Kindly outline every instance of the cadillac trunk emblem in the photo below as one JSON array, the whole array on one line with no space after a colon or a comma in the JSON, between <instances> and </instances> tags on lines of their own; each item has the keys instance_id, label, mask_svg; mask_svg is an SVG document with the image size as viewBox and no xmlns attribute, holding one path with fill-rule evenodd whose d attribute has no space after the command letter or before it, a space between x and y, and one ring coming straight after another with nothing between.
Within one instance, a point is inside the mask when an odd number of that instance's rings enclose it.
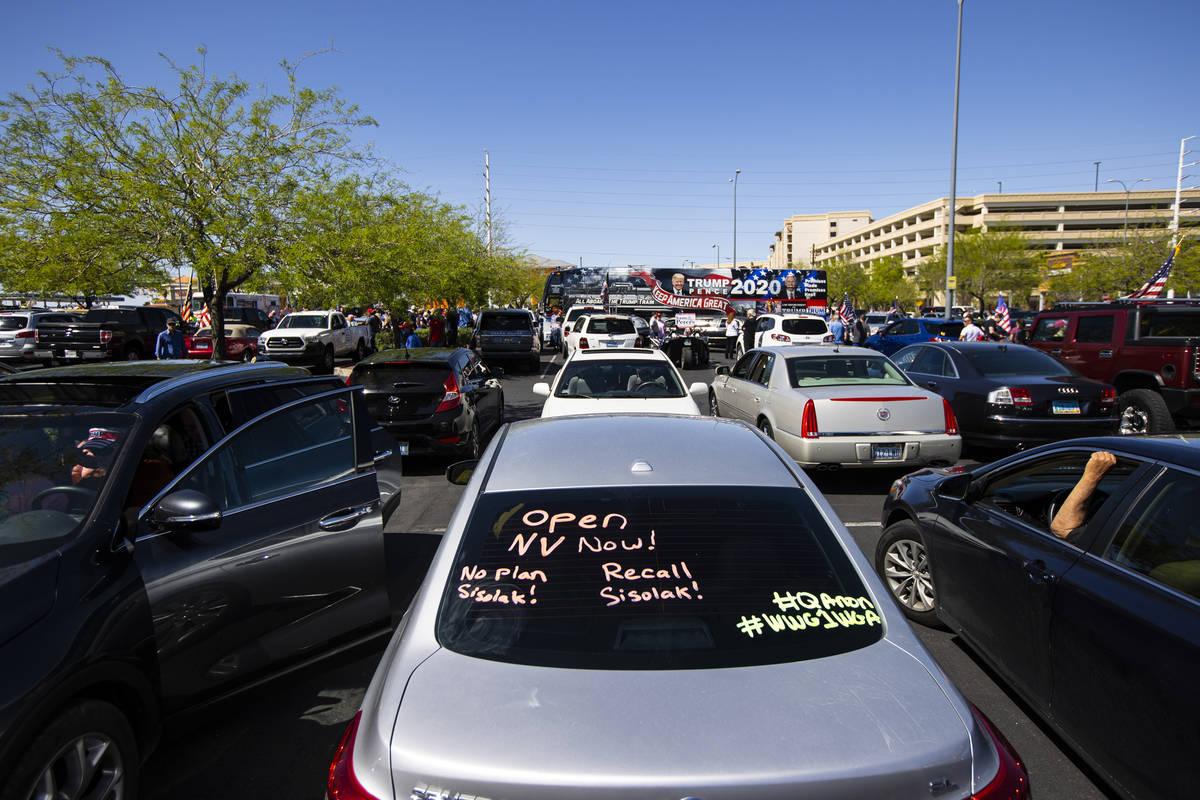
<instances>
[{"instance_id":1,"label":"cadillac trunk emblem","mask_svg":"<svg viewBox=\"0 0 1200 800\"><path fill-rule=\"evenodd\" d=\"M887 421L890 417L890 413L889 409L885 408L880 408L877 412L877 417L882 421Z\"/></svg>"}]
</instances>

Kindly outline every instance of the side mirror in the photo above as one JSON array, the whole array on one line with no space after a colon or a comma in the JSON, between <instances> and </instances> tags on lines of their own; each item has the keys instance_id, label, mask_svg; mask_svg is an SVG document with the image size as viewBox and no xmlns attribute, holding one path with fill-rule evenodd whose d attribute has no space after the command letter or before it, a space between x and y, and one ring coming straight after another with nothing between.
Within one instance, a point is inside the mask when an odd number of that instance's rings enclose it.
<instances>
[{"instance_id":1,"label":"side mirror","mask_svg":"<svg viewBox=\"0 0 1200 800\"><path fill-rule=\"evenodd\" d=\"M222 513L216 502L202 492L191 490L180 490L167 495L158 502L151 511L151 519L154 524L163 529L191 530L196 531L219 529L222 517Z\"/></svg>"},{"instance_id":2,"label":"side mirror","mask_svg":"<svg viewBox=\"0 0 1200 800\"><path fill-rule=\"evenodd\" d=\"M715 374L719 376L722 375L730 375L729 365L720 365L715 368Z\"/></svg>"},{"instance_id":3,"label":"side mirror","mask_svg":"<svg viewBox=\"0 0 1200 800\"><path fill-rule=\"evenodd\" d=\"M550 397L550 386L548 382L538 382L533 385L531 390L534 395L544 397Z\"/></svg>"},{"instance_id":4,"label":"side mirror","mask_svg":"<svg viewBox=\"0 0 1200 800\"><path fill-rule=\"evenodd\" d=\"M469 460L454 463L446 468L445 475L446 479L452 484L462 486L467 484L471 478L475 469L479 462L476 460Z\"/></svg>"},{"instance_id":5,"label":"side mirror","mask_svg":"<svg viewBox=\"0 0 1200 800\"><path fill-rule=\"evenodd\" d=\"M700 397L707 397L708 389L708 384L701 382L694 382L689 386L688 391L689 395Z\"/></svg>"},{"instance_id":6,"label":"side mirror","mask_svg":"<svg viewBox=\"0 0 1200 800\"><path fill-rule=\"evenodd\" d=\"M972 492L972 476L968 473L961 473L949 477L938 484L936 491L938 495L951 499L960 500L971 500L969 496Z\"/></svg>"}]
</instances>

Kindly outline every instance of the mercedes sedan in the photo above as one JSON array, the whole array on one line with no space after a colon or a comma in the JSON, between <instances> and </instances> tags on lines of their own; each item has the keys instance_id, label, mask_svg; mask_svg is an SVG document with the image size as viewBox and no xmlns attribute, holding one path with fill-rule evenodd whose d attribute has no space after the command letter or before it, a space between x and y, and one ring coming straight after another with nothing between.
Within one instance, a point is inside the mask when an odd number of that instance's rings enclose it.
<instances>
[{"instance_id":1,"label":"mercedes sedan","mask_svg":"<svg viewBox=\"0 0 1200 800\"><path fill-rule=\"evenodd\" d=\"M986 719L963 699L922 645L825 499L779 447L746 425L701 416L611 415L524 421L507 426L478 461L455 465L447 476L469 480L417 599L390 644L330 767L328 798L447 798L779 800L786 798L1025 798L1029 789L1021 761ZM559 451L563 441L588 442L586 458L563 461L538 456Z\"/></svg>"}]
</instances>

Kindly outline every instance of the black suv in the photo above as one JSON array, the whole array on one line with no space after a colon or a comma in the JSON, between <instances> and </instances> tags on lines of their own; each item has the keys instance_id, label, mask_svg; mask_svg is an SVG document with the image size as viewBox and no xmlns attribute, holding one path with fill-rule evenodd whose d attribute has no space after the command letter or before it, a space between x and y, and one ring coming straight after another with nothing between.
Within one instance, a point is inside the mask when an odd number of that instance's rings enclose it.
<instances>
[{"instance_id":1,"label":"black suv","mask_svg":"<svg viewBox=\"0 0 1200 800\"><path fill-rule=\"evenodd\" d=\"M479 312L473 338L473 346L482 357L490 361L503 360L519 360L527 364L531 372L536 372L540 364L541 343L540 328L531 312L523 309L490 309Z\"/></svg>"},{"instance_id":2,"label":"black suv","mask_svg":"<svg viewBox=\"0 0 1200 800\"><path fill-rule=\"evenodd\" d=\"M399 442L401 452L457 455L466 458L479 458L483 447L504 421L504 398L499 369L491 369L471 350L464 348L388 349L359 362L350 373L347 384L364 386L366 403L379 425Z\"/></svg>"},{"instance_id":3,"label":"black suv","mask_svg":"<svg viewBox=\"0 0 1200 800\"><path fill-rule=\"evenodd\" d=\"M5 678L0 693L0 797L137 797L139 768L167 713L216 699L285 669L387 633L394 613L405 606L424 570L408 573L409 587L387 579L402 574L409 544L429 554L432 544L415 535L391 536L385 548L383 525L400 500L400 477L357 388L276 363L224 365L172 362L97 364L39 370L0 378L0 660Z\"/></svg>"}]
</instances>

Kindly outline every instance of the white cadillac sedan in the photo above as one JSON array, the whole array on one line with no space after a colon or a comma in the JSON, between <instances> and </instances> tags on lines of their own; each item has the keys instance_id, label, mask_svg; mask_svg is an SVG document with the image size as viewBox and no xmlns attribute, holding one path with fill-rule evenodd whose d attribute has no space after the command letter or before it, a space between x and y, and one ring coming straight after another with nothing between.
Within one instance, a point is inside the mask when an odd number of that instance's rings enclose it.
<instances>
[{"instance_id":1,"label":"white cadillac sedan","mask_svg":"<svg viewBox=\"0 0 1200 800\"><path fill-rule=\"evenodd\" d=\"M746 353L732 367L718 366L709 394L711 415L743 420L773 439L802 466L816 468L941 466L953 463L961 454L962 442L952 408L940 395L917 386L883 354L864 348L838 346L791 346L757 348Z\"/></svg>"},{"instance_id":2,"label":"white cadillac sedan","mask_svg":"<svg viewBox=\"0 0 1200 800\"><path fill-rule=\"evenodd\" d=\"M631 412L697 415L701 413L698 403L704 403L709 388L706 383L696 382L687 387L678 369L661 349L629 349L576 350L559 371L553 383L538 382L532 388L533 393L547 398L540 416L549 417L568 415Z\"/></svg>"},{"instance_id":3,"label":"white cadillac sedan","mask_svg":"<svg viewBox=\"0 0 1200 800\"><path fill-rule=\"evenodd\" d=\"M791 800L820 797L824 800L1026 800L1029 787L1019 756L944 676L820 491L776 446L747 426L713 418L638 414L526 420L502 428L479 461L455 464L447 477L467 484L417 596L401 622L330 765L328 800ZM544 455L561 451L564 442L587 442L586 457L564 461Z\"/></svg>"}]
</instances>

